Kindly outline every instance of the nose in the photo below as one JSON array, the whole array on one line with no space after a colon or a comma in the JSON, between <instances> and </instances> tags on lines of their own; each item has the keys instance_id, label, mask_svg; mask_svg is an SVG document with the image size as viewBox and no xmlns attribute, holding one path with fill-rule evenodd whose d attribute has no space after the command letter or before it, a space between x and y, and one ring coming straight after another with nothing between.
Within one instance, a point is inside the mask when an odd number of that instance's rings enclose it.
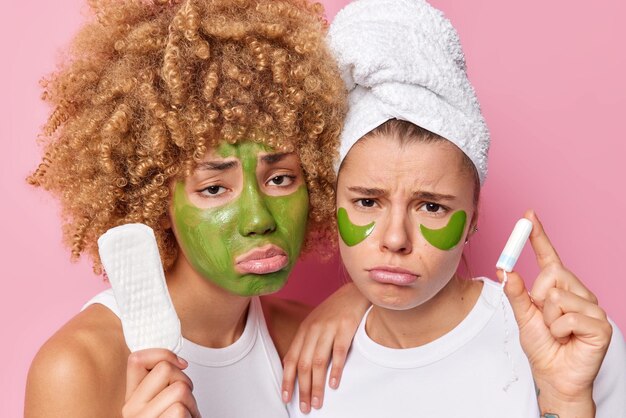
<instances>
[{"instance_id":1,"label":"nose","mask_svg":"<svg viewBox=\"0 0 626 418\"><path fill-rule=\"evenodd\" d=\"M405 211L400 208L396 209L392 209L388 216L388 221L385 226L380 244L381 250L389 252L404 254L408 254L412 252L411 231L411 222Z\"/></svg>"},{"instance_id":2,"label":"nose","mask_svg":"<svg viewBox=\"0 0 626 418\"><path fill-rule=\"evenodd\" d=\"M239 216L239 231L242 236L246 236L263 235L275 231L276 227L275 220L265 201L264 197L256 185L251 185L242 191L242 195L240 199Z\"/></svg>"}]
</instances>

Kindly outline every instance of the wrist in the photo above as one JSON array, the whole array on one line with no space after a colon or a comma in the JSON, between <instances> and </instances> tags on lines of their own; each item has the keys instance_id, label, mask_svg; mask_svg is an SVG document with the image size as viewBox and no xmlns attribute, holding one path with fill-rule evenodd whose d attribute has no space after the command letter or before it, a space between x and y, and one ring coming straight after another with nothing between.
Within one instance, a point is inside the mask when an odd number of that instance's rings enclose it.
<instances>
[{"instance_id":1,"label":"wrist","mask_svg":"<svg viewBox=\"0 0 626 418\"><path fill-rule=\"evenodd\" d=\"M595 405L592 395L592 388L588 388L569 394L564 393L556 389L547 382L536 381L537 398L541 414L541 418L595 418Z\"/></svg>"},{"instance_id":2,"label":"wrist","mask_svg":"<svg viewBox=\"0 0 626 418\"><path fill-rule=\"evenodd\" d=\"M540 402L540 408L541 414L540 418L595 418L595 405L593 401L585 402L576 404L570 403L558 403L545 402L550 405L545 408L543 403Z\"/></svg>"}]
</instances>

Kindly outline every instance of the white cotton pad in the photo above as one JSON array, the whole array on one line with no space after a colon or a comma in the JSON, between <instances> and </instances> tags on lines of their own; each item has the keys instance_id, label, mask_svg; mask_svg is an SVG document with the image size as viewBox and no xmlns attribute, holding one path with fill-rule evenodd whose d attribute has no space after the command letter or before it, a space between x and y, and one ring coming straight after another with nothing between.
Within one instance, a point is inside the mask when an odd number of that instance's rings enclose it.
<instances>
[{"instance_id":1,"label":"white cotton pad","mask_svg":"<svg viewBox=\"0 0 626 418\"><path fill-rule=\"evenodd\" d=\"M155 236L151 228L143 224L127 224L110 229L98 239L99 254L110 283L120 311L122 326L126 342L131 352L149 348L165 348L177 354L182 345L182 337L180 323L168 292L162 265Z\"/></svg>"}]
</instances>

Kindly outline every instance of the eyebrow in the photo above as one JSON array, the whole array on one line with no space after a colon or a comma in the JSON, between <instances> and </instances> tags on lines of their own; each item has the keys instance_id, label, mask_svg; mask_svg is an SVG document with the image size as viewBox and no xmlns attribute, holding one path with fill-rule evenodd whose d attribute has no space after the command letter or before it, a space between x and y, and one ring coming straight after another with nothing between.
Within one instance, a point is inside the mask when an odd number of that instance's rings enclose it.
<instances>
[{"instance_id":1,"label":"eyebrow","mask_svg":"<svg viewBox=\"0 0 626 418\"><path fill-rule=\"evenodd\" d=\"M414 199L420 200L435 201L447 201L454 200L456 196L447 194L443 194L425 191L413 192L412 197ZM364 196L371 197L379 197L385 195L386 191L382 189L377 188L355 187L348 187L348 190Z\"/></svg>"},{"instance_id":2,"label":"eyebrow","mask_svg":"<svg viewBox=\"0 0 626 418\"><path fill-rule=\"evenodd\" d=\"M197 169L200 170L222 170L220 171L231 169L238 166L238 161L208 161L199 163Z\"/></svg>"},{"instance_id":3,"label":"eyebrow","mask_svg":"<svg viewBox=\"0 0 626 418\"><path fill-rule=\"evenodd\" d=\"M358 187L354 186L356 187L348 187L348 191L349 190L358 194L370 197L378 197L383 195L386 193L384 190L376 188L372 188Z\"/></svg>"},{"instance_id":4,"label":"eyebrow","mask_svg":"<svg viewBox=\"0 0 626 418\"><path fill-rule=\"evenodd\" d=\"M421 200L434 201L447 201L454 200L457 196L447 194L443 194L425 191L419 191L412 194L413 199Z\"/></svg>"},{"instance_id":5,"label":"eyebrow","mask_svg":"<svg viewBox=\"0 0 626 418\"><path fill-rule=\"evenodd\" d=\"M288 153L286 152L284 153L277 153L265 155L261 157L261 161L267 164L274 164L279 162L290 156L295 154L292 152Z\"/></svg>"}]
</instances>

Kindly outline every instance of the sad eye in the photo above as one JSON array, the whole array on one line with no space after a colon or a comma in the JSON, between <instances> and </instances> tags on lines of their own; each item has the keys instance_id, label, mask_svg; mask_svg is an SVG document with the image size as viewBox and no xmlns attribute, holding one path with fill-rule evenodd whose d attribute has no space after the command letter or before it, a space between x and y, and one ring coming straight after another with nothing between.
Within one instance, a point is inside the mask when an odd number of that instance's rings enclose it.
<instances>
[{"instance_id":1,"label":"sad eye","mask_svg":"<svg viewBox=\"0 0 626 418\"><path fill-rule=\"evenodd\" d=\"M431 213L442 213L446 211L446 210L442 205L430 202L427 202L420 207L419 210L424 211Z\"/></svg>"},{"instance_id":2,"label":"sad eye","mask_svg":"<svg viewBox=\"0 0 626 418\"><path fill-rule=\"evenodd\" d=\"M268 180L267 184L273 186L280 186L284 187L292 184L295 179L295 176L284 175L281 175L273 177L269 180Z\"/></svg>"},{"instance_id":3,"label":"sad eye","mask_svg":"<svg viewBox=\"0 0 626 418\"><path fill-rule=\"evenodd\" d=\"M358 206L365 207L374 207L376 203L375 200L371 199L358 199L356 202L357 207Z\"/></svg>"},{"instance_id":4,"label":"sad eye","mask_svg":"<svg viewBox=\"0 0 626 418\"><path fill-rule=\"evenodd\" d=\"M222 194L227 190L222 186L217 185L213 185L205 188L200 191L201 194L207 197L212 197L217 196Z\"/></svg>"}]
</instances>

